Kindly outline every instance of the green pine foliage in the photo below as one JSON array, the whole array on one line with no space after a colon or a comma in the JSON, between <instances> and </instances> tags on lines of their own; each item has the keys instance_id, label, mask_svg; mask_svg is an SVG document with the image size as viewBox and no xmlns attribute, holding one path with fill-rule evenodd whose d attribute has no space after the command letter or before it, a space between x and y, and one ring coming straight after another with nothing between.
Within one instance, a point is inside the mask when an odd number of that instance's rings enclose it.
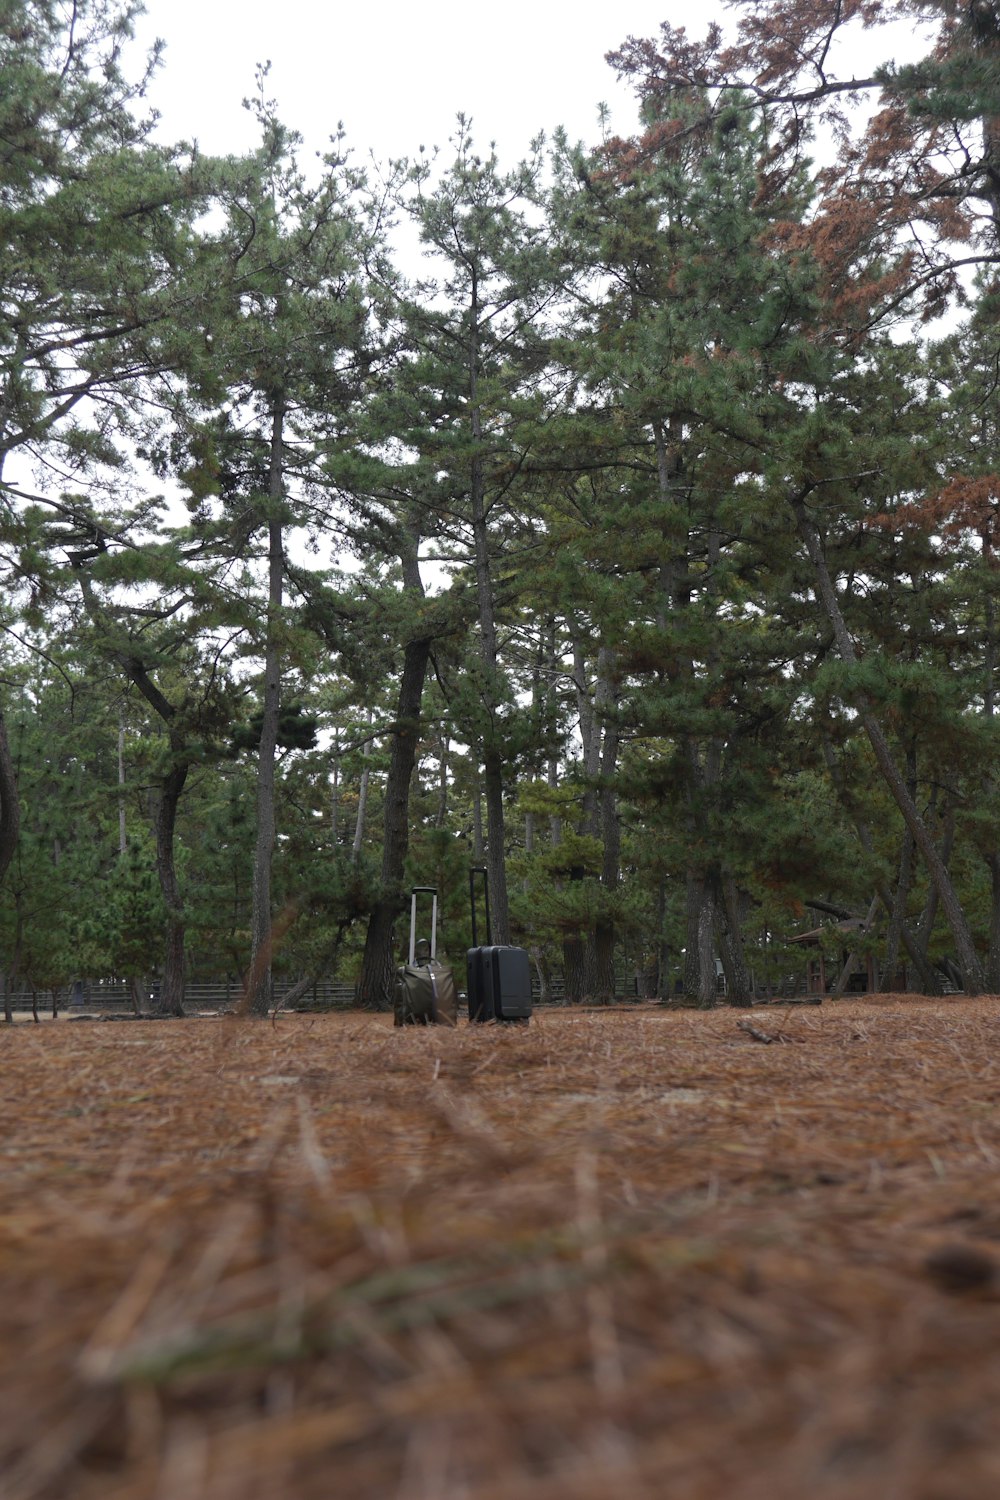
<instances>
[{"instance_id":1,"label":"green pine foliage","mask_svg":"<svg viewBox=\"0 0 1000 1500\"><path fill-rule=\"evenodd\" d=\"M997 553L998 479L995 104L997 36L992 7L922 7L949 20L945 44L920 65L881 70L888 108L823 176L803 156L804 132L756 89L711 90L712 39L685 76L665 28L662 85L644 71L636 139L574 148L560 134L510 171L460 123L448 153L397 164L369 181L339 136L311 169L257 75L255 150L221 161L155 141L142 87L159 58L134 56L132 0L81 0L71 8L6 0L0 13L0 640L0 968L9 984L59 990L87 976L126 977L143 996L167 973L253 982L257 1010L313 975L360 976L370 916L387 951L406 882L440 887L442 946L458 964L469 941L468 863L490 866L496 931L528 946L538 975L573 998L609 998L624 984L673 1002L714 1004L720 963L734 1004L802 980L805 960L790 938L825 922L832 968L839 958L834 913L873 918L857 949L915 985L1000 980ZM392 264L392 217L411 219L426 254L417 277ZM935 338L905 319L961 306L962 326ZM779 78L800 67L764 29L754 44ZM915 222L926 237L926 287L905 239ZM392 781L401 744L416 747L408 791ZM956 274L964 243L977 279Z\"/></svg>"}]
</instances>

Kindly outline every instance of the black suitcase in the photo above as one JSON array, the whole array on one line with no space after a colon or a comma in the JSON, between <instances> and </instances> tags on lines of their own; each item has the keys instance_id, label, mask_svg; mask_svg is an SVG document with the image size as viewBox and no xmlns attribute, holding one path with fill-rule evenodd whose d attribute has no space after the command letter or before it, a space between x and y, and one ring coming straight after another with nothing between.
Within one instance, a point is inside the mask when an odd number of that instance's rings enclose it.
<instances>
[{"instance_id":1,"label":"black suitcase","mask_svg":"<svg viewBox=\"0 0 1000 1500\"><path fill-rule=\"evenodd\" d=\"M487 875L485 868L475 867L469 871L469 880L473 946L467 953L467 991L470 1022L529 1022L532 1011L530 956L525 949L513 946L491 944ZM485 903L487 945L479 946L477 941L475 877L482 874Z\"/></svg>"},{"instance_id":2,"label":"black suitcase","mask_svg":"<svg viewBox=\"0 0 1000 1500\"><path fill-rule=\"evenodd\" d=\"M415 887L411 894L411 911L409 945L409 961L397 971L394 1002L394 1021L396 1026L438 1024L452 1026L457 1025L457 995L451 968L438 962L436 958L437 890L429 887ZM419 894L430 894L432 899L431 936L429 944L429 957L425 962L417 963L416 920L417 898Z\"/></svg>"}]
</instances>

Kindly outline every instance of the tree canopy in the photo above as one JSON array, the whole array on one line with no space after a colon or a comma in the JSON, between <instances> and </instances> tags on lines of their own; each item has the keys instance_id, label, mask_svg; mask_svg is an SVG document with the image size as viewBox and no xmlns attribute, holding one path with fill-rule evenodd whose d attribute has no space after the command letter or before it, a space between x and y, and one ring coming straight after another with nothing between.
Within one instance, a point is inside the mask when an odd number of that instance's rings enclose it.
<instances>
[{"instance_id":1,"label":"tree canopy","mask_svg":"<svg viewBox=\"0 0 1000 1500\"><path fill-rule=\"evenodd\" d=\"M143 95L160 55L136 56L132 0L80 0L72 7L7 0L0 8L0 965L6 988L65 989L84 976L121 977L178 1013L194 976L227 978L253 1013L335 971L371 1006L386 1004L405 886L436 883L451 956L470 944L466 868L489 867L494 940L528 946L542 993L608 999L625 991L704 1005L809 985L1000 990L997 693L998 340L1000 6L944 0L749 0L699 40L666 23L656 38L628 38L608 61L636 87L635 133L590 144L539 137L528 160L505 166L462 117L442 151L366 172L339 133L309 165L257 73L254 151L221 159L160 141ZM911 22L911 54L899 61L888 47L896 22ZM402 224L416 229L419 260L400 251ZM857 36L876 65L856 75Z\"/></svg>"}]
</instances>

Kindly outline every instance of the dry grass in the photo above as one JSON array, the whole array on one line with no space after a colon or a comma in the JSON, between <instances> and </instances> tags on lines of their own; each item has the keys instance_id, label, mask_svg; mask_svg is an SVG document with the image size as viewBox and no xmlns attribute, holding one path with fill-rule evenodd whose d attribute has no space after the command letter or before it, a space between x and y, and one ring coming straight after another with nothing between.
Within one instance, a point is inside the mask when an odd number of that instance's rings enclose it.
<instances>
[{"instance_id":1,"label":"dry grass","mask_svg":"<svg viewBox=\"0 0 1000 1500\"><path fill-rule=\"evenodd\" d=\"M0 1495L3 1500L327 1500L605 1500L991 1500L1000 1493L1000 1001L892 999L779 1012L543 1014L528 1028L403 1031L365 1016L140 1023L19 1025L0 1034L4 1127L0 1191Z\"/></svg>"}]
</instances>

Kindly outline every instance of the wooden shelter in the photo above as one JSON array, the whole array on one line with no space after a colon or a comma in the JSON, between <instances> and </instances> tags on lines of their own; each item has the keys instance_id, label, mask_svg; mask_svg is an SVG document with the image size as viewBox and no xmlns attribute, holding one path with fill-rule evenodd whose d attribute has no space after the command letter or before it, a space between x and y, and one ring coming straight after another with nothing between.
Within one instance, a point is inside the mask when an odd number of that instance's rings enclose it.
<instances>
[{"instance_id":1,"label":"wooden shelter","mask_svg":"<svg viewBox=\"0 0 1000 1500\"><path fill-rule=\"evenodd\" d=\"M868 924L864 917L851 917L831 922L791 938L789 942L809 950L805 962L805 993L820 995L832 992L840 982L840 993L851 994L871 993L879 989L879 965L874 955L857 952L860 940L868 934Z\"/></svg>"}]
</instances>

